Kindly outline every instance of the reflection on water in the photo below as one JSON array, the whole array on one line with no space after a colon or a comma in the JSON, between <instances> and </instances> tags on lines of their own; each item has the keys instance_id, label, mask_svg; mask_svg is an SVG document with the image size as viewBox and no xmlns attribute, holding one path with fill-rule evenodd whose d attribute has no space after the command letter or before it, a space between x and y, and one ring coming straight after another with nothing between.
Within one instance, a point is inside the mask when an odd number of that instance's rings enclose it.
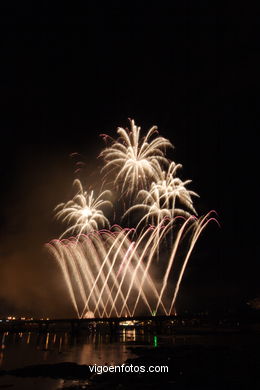
<instances>
[{"instance_id":1,"label":"reflection on water","mask_svg":"<svg viewBox=\"0 0 260 390\"><path fill-rule=\"evenodd\" d=\"M97 333L74 336L67 332L61 332L33 333L35 332L17 333L5 332L0 334L1 347L0 350L0 370L10 370L24 367L29 365L46 364L53 364L63 362L74 362L80 364L116 364L124 362L128 358L136 357L127 348L129 344L136 342L142 344L152 344L153 336L145 335L142 331L137 335L135 329L125 329L118 335L106 335ZM30 390L52 390L65 387L79 381L72 381L60 379L42 378L22 378L6 375L0 377L0 387L6 388L10 387L14 390L19 390L23 389Z\"/></svg>"},{"instance_id":2,"label":"reflection on water","mask_svg":"<svg viewBox=\"0 0 260 390\"><path fill-rule=\"evenodd\" d=\"M95 333L91 334L82 334L79 336L74 336L68 332L56 332L38 333L31 332L21 333L15 333L5 332L0 335L1 344L0 355L0 368L7 370L18 368L28 365L48 363L71 362L75 362L79 364L114 364L121 363L127 359L134 356L127 348L129 344L136 343L154 345L154 336L150 334L146 334L142 331L136 331L136 329L123 329L121 333L113 336L106 334Z\"/></svg>"},{"instance_id":3,"label":"reflection on water","mask_svg":"<svg viewBox=\"0 0 260 390\"><path fill-rule=\"evenodd\" d=\"M5 344L5 340L6 336L8 333L6 332L4 333L3 333L1 342L0 357L0 367L2 366L4 354Z\"/></svg>"},{"instance_id":4,"label":"reflection on water","mask_svg":"<svg viewBox=\"0 0 260 390\"><path fill-rule=\"evenodd\" d=\"M185 334L158 336L151 333L147 333L140 329L131 329L123 328L120 333L116 335L96 333L83 333L76 336L64 331L60 332L53 332L39 333L31 332L21 333L4 332L0 333L0 370L10 370L31 365L46 364L53 364L63 362L74 362L82 365L85 364L109 365L122 364L126 359L135 357L128 346L145 345L150 348L156 348L163 345L219 345L237 345L241 346L255 343L255 335L228 333L230 334L223 334L185 335ZM42 378L22 378L5 375L0 377L0 388L12 387L13 390L20 390L24 389L29 390L48 390L61 389L73 385L72 381L60 379Z\"/></svg>"},{"instance_id":5,"label":"reflection on water","mask_svg":"<svg viewBox=\"0 0 260 390\"><path fill-rule=\"evenodd\" d=\"M121 336L121 340L122 342L126 342L129 339L133 340L131 341L136 341L136 330L135 328L130 330L130 329L123 328L122 331ZM145 332L141 331L140 335L143 335L144 333ZM142 340L140 337L140 341L143 341L145 340Z\"/></svg>"},{"instance_id":6,"label":"reflection on water","mask_svg":"<svg viewBox=\"0 0 260 390\"><path fill-rule=\"evenodd\" d=\"M62 362L74 362L80 364L117 364L122 363L129 358L135 357L128 347L135 345L149 345L155 348L159 345L165 344L170 345L200 344L207 345L218 345L239 344L255 342L255 336L249 337L249 335L238 334L214 335L187 335L157 336L151 333L147 333L141 329L131 329L123 328L119 334L83 333L76 336L64 331L60 332L51 332L41 333L29 332L21 333L4 332L0 333L0 369L5 370L9 370L23 367L27 365L44 364L52 364Z\"/></svg>"}]
</instances>

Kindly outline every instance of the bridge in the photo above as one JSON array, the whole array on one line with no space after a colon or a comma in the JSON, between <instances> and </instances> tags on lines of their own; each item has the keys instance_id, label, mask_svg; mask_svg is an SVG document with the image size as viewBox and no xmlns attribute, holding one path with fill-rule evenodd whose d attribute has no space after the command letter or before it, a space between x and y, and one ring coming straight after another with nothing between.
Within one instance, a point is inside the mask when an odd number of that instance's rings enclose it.
<instances>
[{"instance_id":1,"label":"bridge","mask_svg":"<svg viewBox=\"0 0 260 390\"><path fill-rule=\"evenodd\" d=\"M58 327L62 325L70 327L71 330L74 331L81 328L87 327L87 325L103 326L109 326L109 330L118 329L120 323L126 323L126 322L138 324L142 323L144 326L150 323L156 324L164 322L175 321L175 322L181 320L176 316L138 316L134 317L122 317L82 318L73 318L51 319L5 319L1 320L0 325L0 329L8 329L12 330L25 328L29 330L30 328L35 329L41 330L45 329L46 330L54 327Z\"/></svg>"},{"instance_id":2,"label":"bridge","mask_svg":"<svg viewBox=\"0 0 260 390\"><path fill-rule=\"evenodd\" d=\"M93 329L100 330L104 329L112 333L117 332L121 326L127 325L127 321L132 326L137 327L141 327L154 330L159 333L171 328L173 331L179 329L185 330L198 328L218 329L219 330L224 327L229 328L240 328L249 324L255 322L255 318L232 317L224 318L226 317L221 318L218 316L197 316L189 314L191 315L173 315L167 316L163 315L153 316L141 316L129 317L75 318L51 319L11 319L13 320L2 319L0 323L0 330L21 331L43 331L56 330L61 327L65 327L72 332L76 332L82 329Z\"/></svg>"}]
</instances>

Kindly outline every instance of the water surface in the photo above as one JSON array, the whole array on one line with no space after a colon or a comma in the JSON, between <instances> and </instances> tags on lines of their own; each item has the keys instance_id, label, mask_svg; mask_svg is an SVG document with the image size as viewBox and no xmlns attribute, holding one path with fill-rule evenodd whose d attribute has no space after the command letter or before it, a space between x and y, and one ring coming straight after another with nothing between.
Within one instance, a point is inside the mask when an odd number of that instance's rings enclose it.
<instances>
[{"instance_id":1,"label":"water surface","mask_svg":"<svg viewBox=\"0 0 260 390\"><path fill-rule=\"evenodd\" d=\"M253 345L256 341L256 334L247 334L231 333L223 334L183 335L174 335L156 336L150 333L147 333L142 330L124 329L121 333L113 336L109 335L95 333L91 334L83 333L77 336L74 336L68 332L60 332L38 333L32 332L18 333L4 332L0 333L0 370L11 370L21 368L32 365L47 364L53 364L65 362L71 362L83 365L110 365L121 364L130 358L134 358L137 356L131 351L131 347L157 348L157 346L192 345L217 346L226 346L230 345L236 348L242 348L247 345ZM82 384L87 385L88 381L70 380L43 378L21 378L8 375L0 376L0 388L9 388L15 390L20 390L24 389L31 390L46 390L63 389L69 386Z\"/></svg>"}]
</instances>

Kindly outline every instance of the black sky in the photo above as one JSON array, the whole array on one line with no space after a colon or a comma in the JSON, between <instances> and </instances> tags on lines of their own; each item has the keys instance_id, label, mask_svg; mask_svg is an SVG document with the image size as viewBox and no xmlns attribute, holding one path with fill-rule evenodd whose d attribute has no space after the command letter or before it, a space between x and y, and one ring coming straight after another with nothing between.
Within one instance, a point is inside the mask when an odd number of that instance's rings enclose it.
<instances>
[{"instance_id":1,"label":"black sky","mask_svg":"<svg viewBox=\"0 0 260 390\"><path fill-rule=\"evenodd\" d=\"M40 1L31 3L9 2L1 6L0 18L2 31L1 35L0 110L1 150L0 269L0 314L11 310L53 315L67 312L64 303L62 283L57 283L58 272L42 252L42 244L58 234L58 226L52 221L52 208L70 195L74 164L68 154L78 151L87 164L87 176L94 182L96 158L103 145L99 133L115 134L117 126L128 126L127 118L133 118L146 130L156 123L161 134L169 138L176 147L171 157L184 165L182 176L193 180L193 188L201 197L198 203L201 213L214 209L218 211L221 229L209 229L199 245L187 271L180 297L187 309L228 308L240 305L259 294L259 251L258 228L259 221L258 160L258 138L259 124L258 105L259 69L258 16L254 9L228 5L223 8L213 2L173 2L168 6L150 2L148 7L137 3L110 2L105 5L94 5L86 0L68 5ZM51 308L48 301L51 295L53 299Z\"/></svg>"}]
</instances>

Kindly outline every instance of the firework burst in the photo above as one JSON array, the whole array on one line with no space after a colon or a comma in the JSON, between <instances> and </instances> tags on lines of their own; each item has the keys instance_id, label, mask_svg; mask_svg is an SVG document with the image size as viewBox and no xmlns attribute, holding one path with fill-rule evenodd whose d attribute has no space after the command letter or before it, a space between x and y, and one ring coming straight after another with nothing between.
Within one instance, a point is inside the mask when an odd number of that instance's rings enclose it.
<instances>
[{"instance_id":1,"label":"firework burst","mask_svg":"<svg viewBox=\"0 0 260 390\"><path fill-rule=\"evenodd\" d=\"M97 230L101 227L109 226L110 225L101 208L107 205L112 206L111 202L107 200L103 200L106 196L110 195L110 191L107 190L103 192L96 198L94 196L94 192L92 191L88 194L83 188L80 180L76 179L73 184L77 189L76 195L66 203L60 203L54 210L56 213L55 217L61 220L69 226L60 237L61 238L69 234L76 234L87 233L93 230Z\"/></svg>"},{"instance_id":2,"label":"firework burst","mask_svg":"<svg viewBox=\"0 0 260 390\"><path fill-rule=\"evenodd\" d=\"M132 206L124 213L123 217L140 209L145 215L140 220L137 226L139 226L144 220L146 223L159 224L165 217L172 218L179 215L187 217L191 216L190 212L197 215L195 208L193 207L192 196L200 196L193 191L187 189L186 186L191 183L191 180L182 181L179 177L175 177L177 169L181 168L180 164L177 165L173 162L169 165L168 172L162 171L160 178L157 182L152 182L151 186L149 190L140 190L137 197L138 203ZM178 200L180 204L187 208L187 210L176 206L176 201Z\"/></svg>"},{"instance_id":3,"label":"firework burst","mask_svg":"<svg viewBox=\"0 0 260 390\"><path fill-rule=\"evenodd\" d=\"M115 174L114 183L121 188L122 194L129 195L133 194L141 188L145 188L150 184L152 180L159 180L162 165L168 165L168 161L165 157L165 149L168 147L173 147L169 140L159 136L151 139L157 132L157 127L153 126L148 132L145 137L141 138L140 132L141 128L135 125L134 120L130 120L131 130L118 128L117 132L119 136L116 140L112 139L112 145L104 149L99 156L105 160L105 165L102 171L107 175L111 172Z\"/></svg>"},{"instance_id":4,"label":"firework burst","mask_svg":"<svg viewBox=\"0 0 260 390\"><path fill-rule=\"evenodd\" d=\"M158 192L162 206L172 210L172 215L177 215L185 213L186 216L188 216L190 211L197 216L197 213L193 205L192 196L199 197L199 195L193 191L187 189L187 185L188 185L193 181L189 180L183 181L179 178L176 175L178 169L182 168L182 164L176 164L172 161L168 168L168 172L162 171L160 179L156 182L153 182L150 191L151 194ZM176 200L178 200L181 205L186 207L187 211L176 207Z\"/></svg>"},{"instance_id":5,"label":"firework burst","mask_svg":"<svg viewBox=\"0 0 260 390\"><path fill-rule=\"evenodd\" d=\"M76 188L76 195L66 203L61 203L55 209L55 217L65 223L67 228L58 240L53 240L46 245L47 249L56 260L62 272L74 310L81 319L88 313L95 317L132 316L141 313L170 315L175 312L175 304L185 270L197 240L210 221L217 221L211 212L199 219L193 204L193 197L198 197L197 193L187 188L192 180L183 181L177 176L177 172L182 166L165 158L165 149L172 146L171 141L157 135L157 127L152 127L142 139L139 128L132 119L130 130L118 128L117 132L119 136L116 140L103 135L111 144L100 153L105 163L102 170L105 174L105 178L110 174L114 185L120 192L120 200L131 205L121 218L130 217L136 212L138 220L134 228L122 228L115 223L112 228L102 209L113 204L106 198L112 194L106 190L95 199L93 191L85 191L80 180L76 179L73 184ZM141 224L143 229L137 229ZM76 236L67 238L71 234Z\"/></svg>"}]
</instances>

